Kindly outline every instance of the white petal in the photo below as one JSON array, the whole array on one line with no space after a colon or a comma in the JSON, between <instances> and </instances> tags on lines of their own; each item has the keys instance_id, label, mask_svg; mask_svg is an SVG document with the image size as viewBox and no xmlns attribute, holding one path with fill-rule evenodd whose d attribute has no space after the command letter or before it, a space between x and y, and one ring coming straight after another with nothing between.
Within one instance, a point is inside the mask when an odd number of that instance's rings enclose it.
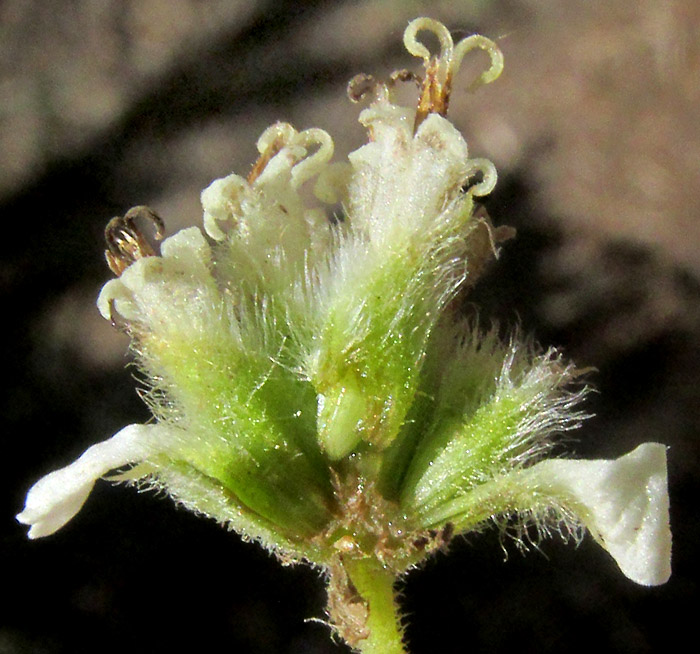
<instances>
[{"instance_id":1,"label":"white petal","mask_svg":"<svg viewBox=\"0 0 700 654\"><path fill-rule=\"evenodd\" d=\"M161 256L151 256L138 259L124 270L120 277L108 281L102 289L97 301L98 309L104 318L111 321L113 309L126 321L141 322L153 327L154 322L172 322L173 317L179 315L174 304L176 300L191 308L194 304L193 300L199 297L213 300L215 283L209 269L211 249L198 227L189 227L181 230L161 243Z\"/></svg>"},{"instance_id":2,"label":"white petal","mask_svg":"<svg viewBox=\"0 0 700 654\"><path fill-rule=\"evenodd\" d=\"M102 288L97 300L97 307L103 317L107 320L112 320L113 308L115 308L118 314L123 318L127 320L133 320L138 318L139 312L138 305L134 300L132 291L127 288L119 278L108 281Z\"/></svg>"},{"instance_id":3,"label":"white petal","mask_svg":"<svg viewBox=\"0 0 700 654\"><path fill-rule=\"evenodd\" d=\"M539 483L546 486L557 495L570 497L573 501L572 507L594 536L613 557L624 574L632 580L643 585L657 585L665 583L671 575L671 534L669 524L669 502L667 484L666 447L658 443L645 443L632 452L615 460L546 460L532 467L529 471Z\"/></svg>"},{"instance_id":4,"label":"white petal","mask_svg":"<svg viewBox=\"0 0 700 654\"><path fill-rule=\"evenodd\" d=\"M204 211L203 222L206 233L214 240L221 241L225 239L226 235L219 226L219 222L231 221L235 224L238 218L236 214L240 209L245 194L249 192L249 186L243 178L236 174L232 174L224 178L213 181L201 194L201 203Z\"/></svg>"},{"instance_id":5,"label":"white petal","mask_svg":"<svg viewBox=\"0 0 700 654\"><path fill-rule=\"evenodd\" d=\"M169 441L169 430L160 425L129 425L107 440L90 447L74 462L68 466L50 473L38 481L28 492L24 510L16 516L18 521L31 527L27 535L33 539L53 534L75 516L85 502L97 479L113 469L142 460L165 449Z\"/></svg>"}]
</instances>

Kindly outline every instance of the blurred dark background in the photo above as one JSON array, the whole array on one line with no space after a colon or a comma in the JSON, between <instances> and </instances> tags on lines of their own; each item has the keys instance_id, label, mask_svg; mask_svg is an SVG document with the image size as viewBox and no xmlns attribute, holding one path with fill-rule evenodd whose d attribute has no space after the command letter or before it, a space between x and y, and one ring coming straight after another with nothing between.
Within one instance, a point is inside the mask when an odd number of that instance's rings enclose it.
<instances>
[{"instance_id":1,"label":"blurred dark background","mask_svg":"<svg viewBox=\"0 0 700 654\"><path fill-rule=\"evenodd\" d=\"M345 99L345 84L357 71L378 74L420 64L402 50L401 35L409 19L424 14L440 19L458 36L478 31L500 41L507 67L500 81L469 97L457 81L450 117L465 134L474 155L493 159L502 177L486 207L497 224L513 224L520 233L472 295L484 315L523 328L545 346L558 345L581 366L594 366L597 393L587 407L596 414L576 435L575 449L583 457L616 457L646 440L668 444L675 574L666 586L650 589L633 585L589 538L578 548L551 539L524 558L509 544L506 559L495 530L463 540L408 577L403 590L412 654L472 652L667 651L697 631L686 613L697 605L698 477L700 330L700 120L700 4L693 0L391 0L290 2L283 0L5 0L0 3L0 276L4 378L0 415L4 423L0 563L0 654L206 651L324 654L348 650L332 643L324 626L304 619L323 617L324 593L321 575L307 568L284 568L259 549L156 496L99 483L80 515L57 535L32 543L14 519L32 482L128 424L148 418L135 392L123 337L99 317L93 301L109 275L102 257L105 221L137 204L150 204L164 217L170 233L201 220L199 193L213 178L249 170L258 133L276 119L330 130L340 158L365 139L355 119L359 110Z\"/></svg>"}]
</instances>

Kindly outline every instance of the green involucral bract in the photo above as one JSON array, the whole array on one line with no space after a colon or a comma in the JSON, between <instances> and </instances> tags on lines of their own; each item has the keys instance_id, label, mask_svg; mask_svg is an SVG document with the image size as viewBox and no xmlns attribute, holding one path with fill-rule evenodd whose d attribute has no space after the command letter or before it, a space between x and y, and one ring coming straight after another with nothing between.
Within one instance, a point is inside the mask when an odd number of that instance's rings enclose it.
<instances>
[{"instance_id":1,"label":"green involucral bract","mask_svg":"<svg viewBox=\"0 0 700 654\"><path fill-rule=\"evenodd\" d=\"M650 443L615 461L580 461L551 457L555 436L577 427L585 416L579 407L586 392L574 369L556 350L540 351L517 334L507 341L460 318L458 301L512 230L493 227L474 199L492 191L497 175L491 162L470 157L464 139L446 117L452 82L464 55L474 48L486 51L491 65L471 86L493 81L502 69L501 53L493 42L475 35L455 45L445 27L429 19L416 19L405 32L406 48L425 62L422 79L402 71L385 84L360 75L349 86L350 96L370 102L360 115L370 140L342 162L332 162L333 142L327 132L277 123L258 139L259 158L246 178L233 174L212 183L202 194L204 233L194 226L163 240L158 254L135 224L140 215L162 226L156 215L142 206L109 223L108 260L117 277L105 285L97 302L102 315L128 331L154 417L153 424L128 426L110 439L88 449L76 462L41 479L30 491L20 521L29 525L32 539L54 533L78 512L98 477L121 468L113 478L167 491L176 501L260 542L286 561L308 561L329 574L329 624L352 646L366 652L402 652L402 630L393 593L393 580L458 534L510 519L513 528L542 535L551 529L580 538L586 526L632 580L642 584L663 584L671 574L665 446ZM413 79L420 83L417 107L396 106L392 97L395 83ZM417 38L422 31L435 33L441 52L432 55Z\"/></svg>"}]
</instances>

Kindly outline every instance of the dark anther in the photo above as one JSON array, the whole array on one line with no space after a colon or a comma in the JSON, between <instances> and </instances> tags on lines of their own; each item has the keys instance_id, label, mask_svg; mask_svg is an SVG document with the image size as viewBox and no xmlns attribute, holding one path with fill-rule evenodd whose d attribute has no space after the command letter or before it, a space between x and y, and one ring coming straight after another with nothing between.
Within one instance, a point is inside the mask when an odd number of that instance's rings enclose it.
<instances>
[{"instance_id":1,"label":"dark anther","mask_svg":"<svg viewBox=\"0 0 700 654\"><path fill-rule=\"evenodd\" d=\"M111 299L109 302L110 312L110 321L113 327L118 331L126 334L130 334L130 323L123 318L116 310L115 305L115 299Z\"/></svg>"},{"instance_id":2,"label":"dark anther","mask_svg":"<svg viewBox=\"0 0 700 654\"><path fill-rule=\"evenodd\" d=\"M253 184L262 173L272 158L278 153L279 153L286 144L284 136L280 134L276 137L260 155L254 164L247 178L248 184Z\"/></svg>"},{"instance_id":3,"label":"dark anther","mask_svg":"<svg viewBox=\"0 0 700 654\"><path fill-rule=\"evenodd\" d=\"M411 71L404 69L394 71L391 75L389 83L392 86L399 82L412 82L416 84L419 89L422 87L423 81L421 76Z\"/></svg>"},{"instance_id":4,"label":"dark anther","mask_svg":"<svg viewBox=\"0 0 700 654\"><path fill-rule=\"evenodd\" d=\"M350 100L355 103L362 101L369 93L374 93L378 84L372 75L361 73L353 77L348 84L347 89L347 93Z\"/></svg>"},{"instance_id":5,"label":"dark anther","mask_svg":"<svg viewBox=\"0 0 700 654\"><path fill-rule=\"evenodd\" d=\"M154 238L157 242L162 239L165 231L163 221L153 210L146 206L136 206L131 209L122 217L115 217L110 220L105 229L105 237L108 248L104 253L110 270L119 277L124 270L137 260L145 257L158 255L155 250L135 224L136 220L142 219L151 223L155 228Z\"/></svg>"}]
</instances>

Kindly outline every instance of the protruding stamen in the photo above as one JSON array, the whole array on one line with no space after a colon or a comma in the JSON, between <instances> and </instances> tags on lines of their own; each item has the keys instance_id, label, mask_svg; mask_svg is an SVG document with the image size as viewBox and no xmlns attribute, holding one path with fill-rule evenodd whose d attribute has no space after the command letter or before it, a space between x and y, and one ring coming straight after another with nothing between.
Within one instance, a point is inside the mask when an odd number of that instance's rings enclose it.
<instances>
[{"instance_id":1,"label":"protruding stamen","mask_svg":"<svg viewBox=\"0 0 700 654\"><path fill-rule=\"evenodd\" d=\"M255 164L247 179L249 184L253 184L262 174L272 159L287 147L291 165L291 182L292 188L296 189L313 175L318 173L321 167L331 159L334 150L333 142L328 133L321 129L313 128L298 132L289 123L277 123L264 131L258 141L257 146L261 155ZM318 146L317 150L308 155L309 149Z\"/></svg>"},{"instance_id":2,"label":"protruding stamen","mask_svg":"<svg viewBox=\"0 0 700 654\"><path fill-rule=\"evenodd\" d=\"M399 82L414 82L419 89L422 88L423 78L415 73L405 69L393 71L390 77L389 86L395 86Z\"/></svg>"},{"instance_id":3,"label":"protruding stamen","mask_svg":"<svg viewBox=\"0 0 700 654\"><path fill-rule=\"evenodd\" d=\"M260 156L253 166L247 178L248 184L253 184L263 172L272 158L281 151L284 146L294 137L296 131L290 124L286 123L278 122L266 129L258 140L257 145Z\"/></svg>"},{"instance_id":4,"label":"protruding stamen","mask_svg":"<svg viewBox=\"0 0 700 654\"><path fill-rule=\"evenodd\" d=\"M347 86L347 94L350 100L355 103L358 103L365 99L369 94L375 94L378 83L376 79L371 75L363 73L359 73L350 80Z\"/></svg>"},{"instance_id":5,"label":"protruding stamen","mask_svg":"<svg viewBox=\"0 0 700 654\"><path fill-rule=\"evenodd\" d=\"M454 43L448 30L442 23L428 18L417 18L409 24L404 34L404 44L407 50L415 56L423 58L426 74L423 82L415 119L414 131L430 113L437 113L445 117L448 108L451 83L451 65L454 49ZM440 52L436 55L432 55L426 46L416 39L419 31L429 31L436 35L440 44Z\"/></svg>"},{"instance_id":6,"label":"protruding stamen","mask_svg":"<svg viewBox=\"0 0 700 654\"><path fill-rule=\"evenodd\" d=\"M453 79L457 72L466 53L478 48L486 51L491 59L491 66L467 87L470 91L497 78L503 69L503 57L497 45L486 37L475 35L468 37L459 42L456 47L448 30L442 23L428 18L418 18L409 24L404 34L404 45L410 53L424 60L426 75L422 83L421 93L417 109L414 129L416 129L430 113L437 113L443 116L447 114ZM426 46L416 38L419 31L429 31L436 35L440 44L440 52L436 55L432 55Z\"/></svg>"},{"instance_id":7,"label":"protruding stamen","mask_svg":"<svg viewBox=\"0 0 700 654\"><path fill-rule=\"evenodd\" d=\"M452 64L452 76L456 75L461 65L462 60L467 53L475 49L481 49L487 52L491 60L491 66L468 86L468 91L472 91L482 85L490 83L497 79L500 75L504 67L504 63L503 54L495 42L481 35L472 35L460 41L455 48L454 58Z\"/></svg>"},{"instance_id":8,"label":"protruding stamen","mask_svg":"<svg viewBox=\"0 0 700 654\"><path fill-rule=\"evenodd\" d=\"M419 31L430 31L438 38L440 45L440 53L437 59L441 60L449 67L454 47L454 43L448 29L441 22L425 17L421 17L410 22L404 33L404 44L407 50L414 56L423 58L427 69L433 59L428 48L419 41L416 36Z\"/></svg>"},{"instance_id":9,"label":"protruding stamen","mask_svg":"<svg viewBox=\"0 0 700 654\"><path fill-rule=\"evenodd\" d=\"M165 230L163 221L153 210L146 206L136 206L131 209L122 217L117 216L111 219L105 229L105 237L108 248L104 253L110 270L119 277L124 270L137 260L149 256L157 256L155 250L135 224L136 219L144 219L152 223L155 227L154 239L158 241L163 238Z\"/></svg>"},{"instance_id":10,"label":"protruding stamen","mask_svg":"<svg viewBox=\"0 0 700 654\"><path fill-rule=\"evenodd\" d=\"M301 145L307 152L310 147L318 146L317 150L301 159L293 166L291 175L292 179L292 188L296 189L309 179L320 172L327 162L332 158L334 150L334 144L332 138L326 131L319 128L310 128L299 133L294 141L295 145Z\"/></svg>"}]
</instances>

